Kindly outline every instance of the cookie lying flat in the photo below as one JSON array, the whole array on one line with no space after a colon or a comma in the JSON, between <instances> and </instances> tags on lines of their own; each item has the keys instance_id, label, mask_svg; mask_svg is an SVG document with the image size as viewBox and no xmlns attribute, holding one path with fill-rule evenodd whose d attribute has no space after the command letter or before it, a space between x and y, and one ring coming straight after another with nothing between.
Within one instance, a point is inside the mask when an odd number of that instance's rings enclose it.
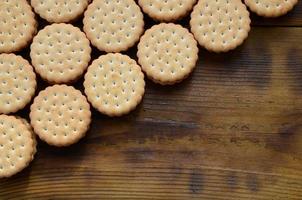
<instances>
[{"instance_id":1,"label":"cookie lying flat","mask_svg":"<svg viewBox=\"0 0 302 200\"><path fill-rule=\"evenodd\" d=\"M0 112L5 114L12 113L24 108L31 100L35 92L36 86L36 77L32 67L27 60L23 59L21 56L17 56L13 54L0 54Z\"/></svg>"},{"instance_id":2,"label":"cookie lying flat","mask_svg":"<svg viewBox=\"0 0 302 200\"><path fill-rule=\"evenodd\" d=\"M29 44L37 30L37 23L35 19L35 16L30 6L26 0L1 0L0 3L0 53L9 53L21 50L23 48Z\"/></svg>"},{"instance_id":3,"label":"cookie lying flat","mask_svg":"<svg viewBox=\"0 0 302 200\"><path fill-rule=\"evenodd\" d=\"M201 46L205 47L207 50L217 52L225 52L233 49L242 44L247 37L250 30L250 17L245 5L239 0L202 0L195 6L193 11L191 15L190 26L191 24L191 30L197 40Z\"/></svg>"},{"instance_id":4,"label":"cookie lying flat","mask_svg":"<svg viewBox=\"0 0 302 200\"><path fill-rule=\"evenodd\" d=\"M89 4L89 0L31 0L31 4L37 14L38 14L43 18L49 22L53 23L54 22L56 23L69 22L74 20L81 16L88 5Z\"/></svg>"},{"instance_id":5,"label":"cookie lying flat","mask_svg":"<svg viewBox=\"0 0 302 200\"><path fill-rule=\"evenodd\" d=\"M250 8L250 10L256 13L261 16L268 17L278 17L285 14L291 10L292 10L294 6L298 3L298 0L244 0L245 4Z\"/></svg>"},{"instance_id":6,"label":"cookie lying flat","mask_svg":"<svg viewBox=\"0 0 302 200\"><path fill-rule=\"evenodd\" d=\"M85 13L85 16L83 21L84 25L84 30L88 38L94 46L96 46L99 50L109 52L117 52L124 51L131 47L136 43L143 32L144 24L143 15L138 5L132 0L94 0L92 4L89 5Z\"/></svg>"},{"instance_id":7,"label":"cookie lying flat","mask_svg":"<svg viewBox=\"0 0 302 200\"><path fill-rule=\"evenodd\" d=\"M120 116L129 112L135 108L141 101L144 94L145 88L144 76L140 68L134 60L125 55L119 54L118 53L114 54L110 53L111 54L104 55L93 61L86 74L84 84L86 94L89 101L98 111L109 116Z\"/></svg>"},{"instance_id":8,"label":"cookie lying flat","mask_svg":"<svg viewBox=\"0 0 302 200\"><path fill-rule=\"evenodd\" d=\"M17 119L16 117L4 115L0 115L0 178L9 177L21 171L28 166L33 159L36 152L36 140L34 134L26 120L22 119Z\"/></svg>"},{"instance_id":9,"label":"cookie lying flat","mask_svg":"<svg viewBox=\"0 0 302 200\"><path fill-rule=\"evenodd\" d=\"M146 13L152 18L158 21L164 21L166 22L178 20L186 15L191 11L193 7L196 2L196 0L148 0L138 0L138 2L141 7L145 13Z\"/></svg>"},{"instance_id":10,"label":"cookie lying flat","mask_svg":"<svg viewBox=\"0 0 302 200\"><path fill-rule=\"evenodd\" d=\"M81 94L81 92L75 89L71 86L61 85L55 85L46 88L46 89L40 92L38 96L34 99L34 103L31 105L30 112L30 121L35 133L44 141L51 145L58 146L67 146L75 143L85 136L90 124L91 120L91 116L90 107L86 99L86 97Z\"/></svg>"},{"instance_id":11,"label":"cookie lying flat","mask_svg":"<svg viewBox=\"0 0 302 200\"><path fill-rule=\"evenodd\" d=\"M80 29L69 24L60 23L62 24L54 24L47 26L36 35L31 45L31 49L30 56L32 60L32 63L36 71L42 78L51 83L68 83L76 80L83 74L86 69L91 58L90 56L91 50L89 41L86 37L84 33L80 31Z\"/></svg>"},{"instance_id":12,"label":"cookie lying flat","mask_svg":"<svg viewBox=\"0 0 302 200\"><path fill-rule=\"evenodd\" d=\"M142 67L143 71L147 74L147 76L155 82L164 85L169 85L177 83L181 81L187 77L193 70L195 68L198 57L198 50L197 43L194 38L192 34L186 29L181 26L170 23L168 24L163 23L155 26L145 32L140 41L138 45L138 50L137 54L139 63Z\"/></svg>"}]
</instances>

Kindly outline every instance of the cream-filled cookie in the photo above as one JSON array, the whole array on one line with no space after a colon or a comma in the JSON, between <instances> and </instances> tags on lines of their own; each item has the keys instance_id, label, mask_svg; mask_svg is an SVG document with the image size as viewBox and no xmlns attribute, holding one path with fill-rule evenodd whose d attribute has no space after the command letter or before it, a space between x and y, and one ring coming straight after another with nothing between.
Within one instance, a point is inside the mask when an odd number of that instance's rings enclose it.
<instances>
[{"instance_id":1,"label":"cream-filled cookie","mask_svg":"<svg viewBox=\"0 0 302 200\"><path fill-rule=\"evenodd\" d=\"M28 166L33 159L36 152L36 141L35 136L31 128L26 120L14 117L15 116L0 115L0 178L10 177L21 171Z\"/></svg>"},{"instance_id":2,"label":"cream-filled cookie","mask_svg":"<svg viewBox=\"0 0 302 200\"><path fill-rule=\"evenodd\" d=\"M0 112L5 114L12 113L16 112L24 108L31 100L35 93L37 83L36 82L36 76L31 65L30 65L28 61L21 57L13 54L0 54Z\"/></svg>"},{"instance_id":3,"label":"cream-filled cookie","mask_svg":"<svg viewBox=\"0 0 302 200\"><path fill-rule=\"evenodd\" d=\"M239 0L202 0L195 6L193 11L191 15L190 26L191 24L191 30L200 45L210 51L217 52L226 52L233 49L242 44L247 37L250 30L250 23L251 21L246 6Z\"/></svg>"},{"instance_id":4,"label":"cream-filled cookie","mask_svg":"<svg viewBox=\"0 0 302 200\"><path fill-rule=\"evenodd\" d=\"M58 146L67 146L78 142L86 133L88 131L91 120L91 115L90 106L87 101L85 96L78 90L71 86L61 85L54 85L47 88L39 93L39 95L35 98L30 110L30 122L36 134L44 141L51 145Z\"/></svg>"},{"instance_id":5,"label":"cream-filled cookie","mask_svg":"<svg viewBox=\"0 0 302 200\"><path fill-rule=\"evenodd\" d=\"M9 53L13 52L18 51L27 46L31 41L35 34L37 30L37 23L35 19L35 16L30 6L26 0L1 0L0 3L0 53Z\"/></svg>"},{"instance_id":6,"label":"cream-filled cookie","mask_svg":"<svg viewBox=\"0 0 302 200\"><path fill-rule=\"evenodd\" d=\"M30 56L32 60L32 63L37 73L45 80L51 83L69 83L74 81L78 79L83 74L86 69L91 58L91 49L89 41L86 37L84 33L78 28L70 24L60 23L62 24L54 24L47 26L43 29L35 36L31 45L31 49Z\"/></svg>"},{"instance_id":7,"label":"cream-filled cookie","mask_svg":"<svg viewBox=\"0 0 302 200\"><path fill-rule=\"evenodd\" d=\"M83 22L84 24L84 31L92 44L102 51L109 52L117 52L124 51L133 46L139 39L144 29L144 24L143 15L139 7L134 0L94 0L92 4L89 5L87 10L86 10Z\"/></svg>"},{"instance_id":8,"label":"cream-filled cookie","mask_svg":"<svg viewBox=\"0 0 302 200\"><path fill-rule=\"evenodd\" d=\"M89 0L31 0L31 4L37 14L38 14L43 18L49 22L54 23L70 22L76 19L83 14L89 3Z\"/></svg>"},{"instance_id":9,"label":"cream-filled cookie","mask_svg":"<svg viewBox=\"0 0 302 200\"><path fill-rule=\"evenodd\" d=\"M294 6L298 3L298 0L244 0L245 4L250 8L250 10L256 13L261 16L268 17L278 17L285 14L291 10L292 10Z\"/></svg>"},{"instance_id":10,"label":"cream-filled cookie","mask_svg":"<svg viewBox=\"0 0 302 200\"><path fill-rule=\"evenodd\" d=\"M146 13L152 18L158 21L166 21L164 22L174 21L180 19L185 16L191 11L193 7L196 2L196 0L138 0L138 2L144 12Z\"/></svg>"},{"instance_id":11,"label":"cream-filled cookie","mask_svg":"<svg viewBox=\"0 0 302 200\"><path fill-rule=\"evenodd\" d=\"M118 53L114 54L110 53L109 54L101 56L92 63L85 75L84 88L85 86L85 92L90 103L100 112L109 116L120 116L128 113L136 107L141 101L145 91L145 86L144 75L141 71L140 67L137 65L136 61L127 56Z\"/></svg>"},{"instance_id":12,"label":"cream-filled cookie","mask_svg":"<svg viewBox=\"0 0 302 200\"><path fill-rule=\"evenodd\" d=\"M164 85L171 85L180 82L186 78L193 70L195 68L198 57L198 50L197 43L191 33L187 29L182 27L182 26L170 23L168 24L162 23L158 25L155 25L151 28L145 32L145 33L141 38L138 46L138 50L137 54L138 58L138 61L146 75L155 82Z\"/></svg>"}]
</instances>

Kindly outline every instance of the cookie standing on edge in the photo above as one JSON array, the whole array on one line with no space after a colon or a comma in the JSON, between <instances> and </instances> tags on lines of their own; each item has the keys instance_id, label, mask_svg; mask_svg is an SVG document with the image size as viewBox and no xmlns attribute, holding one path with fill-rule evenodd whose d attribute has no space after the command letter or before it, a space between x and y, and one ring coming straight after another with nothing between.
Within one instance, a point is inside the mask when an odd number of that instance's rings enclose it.
<instances>
[{"instance_id":1,"label":"cookie standing on edge","mask_svg":"<svg viewBox=\"0 0 302 200\"><path fill-rule=\"evenodd\" d=\"M91 43L99 49L99 50L107 52L119 52L124 51L133 46L139 39L144 29L144 24L143 15L139 7L134 0L94 0L92 4L89 5L85 13L83 21L84 25L83 29Z\"/></svg>"},{"instance_id":2,"label":"cookie standing on edge","mask_svg":"<svg viewBox=\"0 0 302 200\"><path fill-rule=\"evenodd\" d=\"M84 33L80 31L80 29L69 24L60 23L62 24L54 24L47 26L42 30L34 37L33 42L31 46L30 56L32 60L32 63L36 71L42 78L51 83L68 83L76 80L83 74L86 69L91 58L91 49L89 41L86 37Z\"/></svg>"},{"instance_id":3,"label":"cookie standing on edge","mask_svg":"<svg viewBox=\"0 0 302 200\"><path fill-rule=\"evenodd\" d=\"M193 70L195 68L198 57L198 50L197 43L194 38L192 34L186 29L179 25L174 24L170 23L168 24L163 23L154 26L145 32L140 41L138 45L138 50L137 54L139 63L142 67L143 71L147 74L147 76L155 82L164 85L171 85L180 82L188 76Z\"/></svg>"},{"instance_id":4,"label":"cookie standing on edge","mask_svg":"<svg viewBox=\"0 0 302 200\"><path fill-rule=\"evenodd\" d=\"M36 141L35 136L31 128L28 123L25 119L17 119L16 117L4 115L0 115L0 178L10 177L16 174L26 168L33 159L36 152Z\"/></svg>"},{"instance_id":5,"label":"cookie standing on edge","mask_svg":"<svg viewBox=\"0 0 302 200\"><path fill-rule=\"evenodd\" d=\"M136 61L127 56L118 53L114 54L110 53L109 54L101 56L92 63L85 75L84 88L85 86L85 92L89 101L98 111L109 116L120 116L128 113L136 107L141 101L145 91L145 86L144 75L141 71L141 68L137 65Z\"/></svg>"},{"instance_id":6,"label":"cookie standing on edge","mask_svg":"<svg viewBox=\"0 0 302 200\"><path fill-rule=\"evenodd\" d=\"M298 2L298 0L244 0L245 4L250 8L250 10L256 13L261 16L268 17L278 17L284 15L288 12L293 9L293 8Z\"/></svg>"},{"instance_id":7,"label":"cookie standing on edge","mask_svg":"<svg viewBox=\"0 0 302 200\"><path fill-rule=\"evenodd\" d=\"M198 2L194 9L192 13L190 22L191 30L197 40L201 46L205 47L207 50L215 52L226 52L233 49L242 44L247 37L250 30L250 23L251 21L246 6L239 0L203 0Z\"/></svg>"},{"instance_id":8,"label":"cookie standing on edge","mask_svg":"<svg viewBox=\"0 0 302 200\"><path fill-rule=\"evenodd\" d=\"M146 13L152 18L158 21L163 21L167 22L171 21L175 21L185 16L191 11L193 7L196 2L196 0L148 0L138 0L138 2L144 12Z\"/></svg>"},{"instance_id":9,"label":"cookie standing on edge","mask_svg":"<svg viewBox=\"0 0 302 200\"><path fill-rule=\"evenodd\" d=\"M34 103L31 105L30 112L30 122L36 134L44 141L51 145L58 146L67 146L78 142L86 133L88 131L91 120L91 115L90 106L87 101L80 91L71 86L61 85L54 85L47 88L39 93L39 95L34 99Z\"/></svg>"},{"instance_id":10,"label":"cookie standing on edge","mask_svg":"<svg viewBox=\"0 0 302 200\"><path fill-rule=\"evenodd\" d=\"M88 5L90 0L31 0L31 4L35 11L39 15L46 20L51 23L56 23L69 22L75 20L82 15L84 11Z\"/></svg>"},{"instance_id":11,"label":"cookie standing on edge","mask_svg":"<svg viewBox=\"0 0 302 200\"><path fill-rule=\"evenodd\" d=\"M23 59L21 56L17 56L13 54L0 54L0 112L5 114L17 112L17 111L22 109L30 102L32 98L35 93L37 83L36 82L36 76L34 72L32 67L27 60Z\"/></svg>"},{"instance_id":12,"label":"cookie standing on edge","mask_svg":"<svg viewBox=\"0 0 302 200\"><path fill-rule=\"evenodd\" d=\"M35 19L35 16L30 6L26 0L1 0L0 3L0 53L9 53L21 50L23 48L29 44L37 30L37 23Z\"/></svg>"}]
</instances>

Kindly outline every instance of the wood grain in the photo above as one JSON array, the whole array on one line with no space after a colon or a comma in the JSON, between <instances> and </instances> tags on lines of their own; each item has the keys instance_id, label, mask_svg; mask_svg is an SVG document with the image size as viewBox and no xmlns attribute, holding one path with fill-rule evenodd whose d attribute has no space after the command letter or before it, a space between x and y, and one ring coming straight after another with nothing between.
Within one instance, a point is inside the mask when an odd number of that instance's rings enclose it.
<instances>
[{"instance_id":1,"label":"wood grain","mask_svg":"<svg viewBox=\"0 0 302 200\"><path fill-rule=\"evenodd\" d=\"M142 104L132 113L121 118L108 118L94 111L91 129L85 138L72 147L61 149L51 147L39 141L38 154L30 167L12 178L0 180L0 199L150 199L275 199L302 199L302 33L302 7L300 2L293 13L275 21L255 19L253 28L247 41L239 48L227 54L215 54L201 50L197 68L189 79L173 87L162 87L147 81L146 95ZM135 47L126 53L135 58ZM27 116L29 111L27 107L20 115ZM94 49L94 57L102 54ZM82 81L78 81L77 87L82 89ZM40 82L41 88L45 87L45 83ZM22 55L29 55L26 50Z\"/></svg>"}]
</instances>

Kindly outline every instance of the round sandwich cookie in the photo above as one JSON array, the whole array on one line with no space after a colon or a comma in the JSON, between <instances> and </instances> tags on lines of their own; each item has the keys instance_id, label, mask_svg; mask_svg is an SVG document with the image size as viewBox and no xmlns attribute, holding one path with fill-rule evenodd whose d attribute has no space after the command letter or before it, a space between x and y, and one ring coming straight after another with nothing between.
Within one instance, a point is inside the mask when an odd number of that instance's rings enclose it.
<instances>
[{"instance_id":1,"label":"round sandwich cookie","mask_svg":"<svg viewBox=\"0 0 302 200\"><path fill-rule=\"evenodd\" d=\"M141 70L136 61L125 55L117 53L114 54L111 53L101 56L92 63L85 75L84 87L89 102L100 112L109 116L120 116L128 113L134 109L141 101L145 91L145 86L144 75Z\"/></svg>"},{"instance_id":2,"label":"round sandwich cookie","mask_svg":"<svg viewBox=\"0 0 302 200\"><path fill-rule=\"evenodd\" d=\"M27 46L31 41L37 30L37 23L35 19L35 16L30 6L26 0L1 0L0 3L0 53L9 53L13 52L18 51Z\"/></svg>"},{"instance_id":3,"label":"round sandwich cookie","mask_svg":"<svg viewBox=\"0 0 302 200\"><path fill-rule=\"evenodd\" d=\"M168 24L162 23L158 25L155 25L145 32L146 33L142 36L138 45L138 50L137 54L139 63L146 74L150 79L157 83L164 85L171 85L180 82L186 78L193 70L195 68L198 57L198 50L197 43L191 33L187 29L182 27L182 26L170 23Z\"/></svg>"},{"instance_id":4,"label":"round sandwich cookie","mask_svg":"<svg viewBox=\"0 0 302 200\"><path fill-rule=\"evenodd\" d=\"M175 21L187 15L192 9L197 0L146 0L138 0L139 5L141 6L142 10L152 18L155 20L159 21L163 21L167 22L171 21Z\"/></svg>"},{"instance_id":5,"label":"round sandwich cookie","mask_svg":"<svg viewBox=\"0 0 302 200\"><path fill-rule=\"evenodd\" d=\"M32 104L30 110L30 122L35 132L40 138L40 139L53 146L68 146L77 142L83 137L84 137L89 128L91 120L91 115L90 106L85 97L82 93L71 86L61 85L56 85L45 88L47 89L41 91Z\"/></svg>"},{"instance_id":6,"label":"round sandwich cookie","mask_svg":"<svg viewBox=\"0 0 302 200\"><path fill-rule=\"evenodd\" d=\"M246 6L239 0L202 0L195 6L193 11L191 15L190 26L191 24L191 30L200 45L210 51L217 52L226 52L233 49L242 44L247 37L250 30L250 23L251 21Z\"/></svg>"},{"instance_id":7,"label":"round sandwich cookie","mask_svg":"<svg viewBox=\"0 0 302 200\"><path fill-rule=\"evenodd\" d=\"M245 4L250 8L250 10L261 16L266 17L278 17L284 15L294 8L293 7L298 3L298 0L244 0Z\"/></svg>"},{"instance_id":8,"label":"round sandwich cookie","mask_svg":"<svg viewBox=\"0 0 302 200\"><path fill-rule=\"evenodd\" d=\"M21 118L17 119L15 116L0 115L0 178L10 177L16 174L26 168L33 159L36 152L36 141L35 136L30 126L26 120Z\"/></svg>"},{"instance_id":9,"label":"round sandwich cookie","mask_svg":"<svg viewBox=\"0 0 302 200\"><path fill-rule=\"evenodd\" d=\"M92 4L89 5L85 13L83 21L84 25L83 29L91 43L99 49L99 50L107 52L119 52L124 51L133 46L139 39L144 29L144 24L143 15L139 7L134 0L94 0Z\"/></svg>"},{"instance_id":10,"label":"round sandwich cookie","mask_svg":"<svg viewBox=\"0 0 302 200\"><path fill-rule=\"evenodd\" d=\"M62 24L54 24L47 26L43 29L35 36L31 45L30 58L31 56L32 63L37 73L45 80L51 83L69 83L74 81L81 77L86 69L91 58L91 49L89 41L83 32L81 32L79 28L73 26L73 25L61 23Z\"/></svg>"},{"instance_id":11,"label":"round sandwich cookie","mask_svg":"<svg viewBox=\"0 0 302 200\"><path fill-rule=\"evenodd\" d=\"M23 59L21 56L17 56L13 54L0 54L0 113L7 114L16 112L22 109L30 102L32 98L35 93L37 83L36 82L36 76L34 72L32 67L27 60Z\"/></svg>"},{"instance_id":12,"label":"round sandwich cookie","mask_svg":"<svg viewBox=\"0 0 302 200\"><path fill-rule=\"evenodd\" d=\"M31 0L31 4L34 9L34 11L38 14L44 19L51 23L58 23L74 21L75 20L83 14L88 5L90 0Z\"/></svg>"}]
</instances>

